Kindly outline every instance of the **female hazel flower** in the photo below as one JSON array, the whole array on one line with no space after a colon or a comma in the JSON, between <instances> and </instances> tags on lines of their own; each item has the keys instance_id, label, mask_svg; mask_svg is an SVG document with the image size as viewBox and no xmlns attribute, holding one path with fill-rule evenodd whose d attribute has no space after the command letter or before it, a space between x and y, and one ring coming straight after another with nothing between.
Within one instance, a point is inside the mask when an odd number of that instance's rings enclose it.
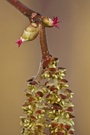
<instances>
[{"instance_id":1,"label":"female hazel flower","mask_svg":"<svg viewBox=\"0 0 90 135\"><path fill-rule=\"evenodd\" d=\"M18 45L19 48L23 42L28 41L32 41L33 40L38 36L39 32L39 28L37 24L35 23L31 23L26 29L26 31L25 29L22 35L19 40L16 41L16 42Z\"/></svg>"},{"instance_id":2,"label":"female hazel flower","mask_svg":"<svg viewBox=\"0 0 90 135\"><path fill-rule=\"evenodd\" d=\"M59 17L54 17L53 20L53 26L57 27L58 28L59 28L58 23L59 23L58 18Z\"/></svg>"},{"instance_id":3,"label":"female hazel flower","mask_svg":"<svg viewBox=\"0 0 90 135\"><path fill-rule=\"evenodd\" d=\"M59 28L58 26L59 20L58 22L58 17L53 17L53 19L51 19L47 17L43 17L42 20L43 24L47 27L51 27L55 26L55 27Z\"/></svg>"}]
</instances>

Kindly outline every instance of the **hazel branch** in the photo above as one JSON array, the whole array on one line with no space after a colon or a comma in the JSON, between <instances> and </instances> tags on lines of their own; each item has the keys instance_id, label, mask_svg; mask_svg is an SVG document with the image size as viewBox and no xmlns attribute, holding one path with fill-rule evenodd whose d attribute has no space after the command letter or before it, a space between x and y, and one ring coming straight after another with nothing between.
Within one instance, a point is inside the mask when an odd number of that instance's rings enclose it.
<instances>
[{"instance_id":1,"label":"hazel branch","mask_svg":"<svg viewBox=\"0 0 90 135\"><path fill-rule=\"evenodd\" d=\"M37 22L41 23L42 22L42 18L40 14L36 12L35 12L27 7L23 4L17 0L6 0L15 7L22 13L27 17L28 17L31 23L35 22L39 23ZM44 56L48 54L49 54L47 45L45 31L45 27L44 26L40 24L40 33L39 31L40 37L40 42L42 54L42 58L46 57ZM19 41L20 45L22 42Z\"/></svg>"},{"instance_id":2,"label":"hazel branch","mask_svg":"<svg viewBox=\"0 0 90 135\"><path fill-rule=\"evenodd\" d=\"M22 107L24 114L25 115L20 117L21 121L20 123L22 127L22 134L25 135L49 135L74 135L74 127L73 129L74 124L73 120L74 116L72 114L74 105L73 104L71 100L73 96L73 92L67 88L69 87L67 83L68 81L64 78L66 73L66 69L61 67L57 67L58 62L58 58L55 58L50 55L48 49L47 42L46 38L45 27L51 27L55 26L55 27L59 28L58 25L59 22L57 17L54 17L53 20L47 17L41 16L39 13L35 12L27 7L17 0L6 0L10 3L15 7L22 13L30 20L30 24L24 31L22 35L18 41L17 40L18 47L20 46L22 42L27 41L31 41L35 39L38 35L39 33L40 37L40 44L42 53L42 57L37 75L34 77L28 80L28 86L26 91L25 91L27 99L25 101Z\"/></svg>"},{"instance_id":3,"label":"hazel branch","mask_svg":"<svg viewBox=\"0 0 90 135\"><path fill-rule=\"evenodd\" d=\"M39 31L40 37L40 42L42 53L42 58L44 59L46 55L50 55L49 54L47 43L46 37L45 28L41 23L40 26L40 33Z\"/></svg>"},{"instance_id":4,"label":"hazel branch","mask_svg":"<svg viewBox=\"0 0 90 135\"><path fill-rule=\"evenodd\" d=\"M38 13L30 9L24 5L24 4L17 0L6 0L15 7L18 9L16 10L18 10L29 19L30 23L30 24L23 33L19 40L16 42L18 45L19 48L23 42L27 41L31 41L35 39L38 35L39 33L40 37L40 42L42 54L42 59L45 59L46 56L50 54L49 53L47 45L45 30L45 27L52 27L54 26L58 28L58 24L57 26L58 22L59 22L57 17L54 17L53 20L47 17L45 17Z\"/></svg>"},{"instance_id":5,"label":"hazel branch","mask_svg":"<svg viewBox=\"0 0 90 135\"><path fill-rule=\"evenodd\" d=\"M36 13L36 12L30 9L22 3L20 1L16 0L6 0L15 7L18 9L16 10L18 10L24 15L30 19L30 18L32 14L32 13ZM38 13L37 12L37 14L38 14Z\"/></svg>"}]
</instances>

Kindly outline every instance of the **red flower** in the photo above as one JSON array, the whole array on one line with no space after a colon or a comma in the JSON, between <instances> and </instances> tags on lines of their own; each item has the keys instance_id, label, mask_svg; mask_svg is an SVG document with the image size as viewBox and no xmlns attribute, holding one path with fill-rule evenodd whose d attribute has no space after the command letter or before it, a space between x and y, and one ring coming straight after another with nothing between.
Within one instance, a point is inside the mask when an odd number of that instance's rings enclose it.
<instances>
[{"instance_id":1,"label":"red flower","mask_svg":"<svg viewBox=\"0 0 90 135\"><path fill-rule=\"evenodd\" d=\"M22 43L22 40L20 39L15 42L19 45L17 46L20 47Z\"/></svg>"},{"instance_id":2,"label":"red flower","mask_svg":"<svg viewBox=\"0 0 90 135\"><path fill-rule=\"evenodd\" d=\"M58 22L59 24L58 17L54 17L53 20L53 26L57 27L59 30Z\"/></svg>"}]
</instances>

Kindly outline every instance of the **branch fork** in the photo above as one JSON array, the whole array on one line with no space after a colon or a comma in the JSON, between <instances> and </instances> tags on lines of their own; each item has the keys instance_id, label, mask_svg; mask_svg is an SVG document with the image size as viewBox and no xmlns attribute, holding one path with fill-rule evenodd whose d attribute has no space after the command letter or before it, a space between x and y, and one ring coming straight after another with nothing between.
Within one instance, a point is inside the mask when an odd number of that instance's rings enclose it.
<instances>
[{"instance_id":1,"label":"branch fork","mask_svg":"<svg viewBox=\"0 0 90 135\"><path fill-rule=\"evenodd\" d=\"M40 37L40 42L42 54L42 60L45 56L46 58L46 55L49 55L48 47L47 44L45 31L45 27L52 27L54 26L58 28L58 24L59 22L57 17L53 18L53 20L47 17L45 17L38 13L30 9L20 2L21 1L15 0L6 0L15 7L18 9L16 10L18 10L29 19L30 23L30 24L26 29L18 41L16 43L18 44L19 48L24 41L29 41L34 40L37 36L39 33Z\"/></svg>"}]
</instances>

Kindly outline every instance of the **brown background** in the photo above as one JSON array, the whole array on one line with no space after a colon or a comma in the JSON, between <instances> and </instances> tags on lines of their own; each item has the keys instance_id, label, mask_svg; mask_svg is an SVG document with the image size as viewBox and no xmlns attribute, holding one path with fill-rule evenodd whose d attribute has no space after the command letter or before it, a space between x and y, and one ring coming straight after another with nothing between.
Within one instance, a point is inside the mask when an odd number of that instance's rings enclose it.
<instances>
[{"instance_id":1,"label":"brown background","mask_svg":"<svg viewBox=\"0 0 90 135\"><path fill-rule=\"evenodd\" d=\"M24 3L33 9L45 15L49 16L53 19L53 16L58 16L61 21L59 30L55 28L47 29L48 43L49 49L52 55L58 57L60 60L59 66L64 66L67 70L67 74L66 78L68 79L69 83L70 89L72 89L75 94L73 100L75 106L74 110L76 115L75 124L76 135L90 135L90 0L20 0ZM20 135L19 117L22 113L21 107L24 100L24 91L27 86L26 80L30 78L37 73L39 63L41 56L39 42L39 36L35 41L24 43L19 49L16 45L15 42L29 23L28 19L20 13L5 0L0 0L0 135Z\"/></svg>"}]
</instances>

